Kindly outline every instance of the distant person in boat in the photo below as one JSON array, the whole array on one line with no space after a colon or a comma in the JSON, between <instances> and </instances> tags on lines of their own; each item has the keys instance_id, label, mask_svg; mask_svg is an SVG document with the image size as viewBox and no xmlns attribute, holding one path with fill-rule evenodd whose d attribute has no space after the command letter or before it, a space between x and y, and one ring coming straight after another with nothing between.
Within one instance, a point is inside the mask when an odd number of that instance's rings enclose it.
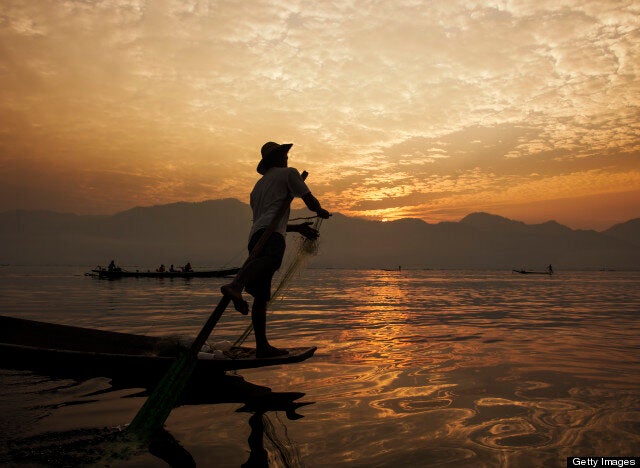
<instances>
[{"instance_id":1,"label":"distant person in boat","mask_svg":"<svg viewBox=\"0 0 640 468\"><path fill-rule=\"evenodd\" d=\"M192 272L193 270L191 265L188 261L184 267L182 267L182 271L185 272Z\"/></svg>"},{"instance_id":2,"label":"distant person in boat","mask_svg":"<svg viewBox=\"0 0 640 468\"><path fill-rule=\"evenodd\" d=\"M166 271L165 265L163 264L161 264L159 268L155 271L158 272L160 272L161 273Z\"/></svg>"},{"instance_id":3,"label":"distant person in boat","mask_svg":"<svg viewBox=\"0 0 640 468\"><path fill-rule=\"evenodd\" d=\"M116 267L114 260L111 260L111 261L108 266L108 271L112 272L117 271L120 269Z\"/></svg>"},{"instance_id":4,"label":"distant person in boat","mask_svg":"<svg viewBox=\"0 0 640 468\"><path fill-rule=\"evenodd\" d=\"M175 269L173 264L171 264L169 270L169 272L173 273L178 271Z\"/></svg>"},{"instance_id":5,"label":"distant person in boat","mask_svg":"<svg viewBox=\"0 0 640 468\"><path fill-rule=\"evenodd\" d=\"M293 225L288 224L290 210L288 208L256 258L246 265L232 283L222 286L222 293L233 301L235 309L246 315L248 311L248 305L242 296L243 285L254 299L251 311L256 343L256 357L269 357L283 355L288 353L269 345L266 334L266 318L267 304L271 297L271 283L273 275L280 267L285 250L285 232L296 232L310 239L317 239L318 231L310 227L310 222ZM250 231L248 247L250 253L267 228L289 197L300 197L311 211L316 212L318 216L325 219L332 215L321 207L320 203L312 194L297 169L288 166L288 152L293 144L279 144L269 141L261 149L262 158L257 167L257 172L262 176L255 185L250 195L250 203L253 214L253 223Z\"/></svg>"}]
</instances>

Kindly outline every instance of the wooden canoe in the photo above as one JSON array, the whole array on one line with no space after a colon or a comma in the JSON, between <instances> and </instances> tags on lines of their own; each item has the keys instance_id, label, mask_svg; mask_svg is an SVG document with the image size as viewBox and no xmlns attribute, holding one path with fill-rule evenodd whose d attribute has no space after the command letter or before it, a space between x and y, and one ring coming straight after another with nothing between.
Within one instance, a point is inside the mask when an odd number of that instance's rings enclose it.
<instances>
[{"instance_id":1,"label":"wooden canoe","mask_svg":"<svg viewBox=\"0 0 640 468\"><path fill-rule=\"evenodd\" d=\"M515 273L533 275L551 275L554 273L547 271L535 271L523 270L519 270L513 269L512 272Z\"/></svg>"},{"instance_id":2,"label":"wooden canoe","mask_svg":"<svg viewBox=\"0 0 640 468\"><path fill-rule=\"evenodd\" d=\"M100 278L109 279L116 279L129 277L142 278L203 278L222 277L235 275L239 270L239 268L232 268L217 270L205 270L184 272L182 271L166 271L162 272L150 271L131 271L118 269L116 270L110 270L102 268L91 269L92 273Z\"/></svg>"},{"instance_id":3,"label":"wooden canoe","mask_svg":"<svg viewBox=\"0 0 640 468\"><path fill-rule=\"evenodd\" d=\"M185 348L185 341L174 336L156 337L92 329L0 316L0 368L8 369L29 370L39 373L72 377L121 377L139 382L141 386L157 380L166 372L175 358ZM289 355L270 358L256 358L253 348L232 349L227 355L200 353L195 372L196 376L202 377L230 370L253 368L301 362L313 356L316 347L288 348Z\"/></svg>"}]
</instances>

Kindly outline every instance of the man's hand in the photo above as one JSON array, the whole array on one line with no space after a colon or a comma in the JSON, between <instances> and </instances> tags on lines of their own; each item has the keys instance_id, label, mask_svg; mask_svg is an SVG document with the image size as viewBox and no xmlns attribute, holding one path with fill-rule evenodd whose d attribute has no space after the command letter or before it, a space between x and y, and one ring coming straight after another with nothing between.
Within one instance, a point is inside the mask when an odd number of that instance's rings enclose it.
<instances>
[{"instance_id":1,"label":"man's hand","mask_svg":"<svg viewBox=\"0 0 640 468\"><path fill-rule=\"evenodd\" d=\"M313 240L317 239L319 235L318 230L311 227L312 222L306 222L301 224L295 225L288 225L287 230L291 232L297 232L304 236L304 237L308 239Z\"/></svg>"},{"instance_id":2,"label":"man's hand","mask_svg":"<svg viewBox=\"0 0 640 468\"><path fill-rule=\"evenodd\" d=\"M320 218L327 219L332 216L332 214L326 210L322 208L320 208L316 213Z\"/></svg>"}]
</instances>

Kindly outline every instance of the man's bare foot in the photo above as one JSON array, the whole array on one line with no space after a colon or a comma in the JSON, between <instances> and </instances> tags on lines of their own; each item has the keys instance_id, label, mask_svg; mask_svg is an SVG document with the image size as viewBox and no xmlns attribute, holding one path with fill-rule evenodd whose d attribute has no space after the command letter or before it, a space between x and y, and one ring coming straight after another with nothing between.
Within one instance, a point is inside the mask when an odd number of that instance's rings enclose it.
<instances>
[{"instance_id":1,"label":"man's bare foot","mask_svg":"<svg viewBox=\"0 0 640 468\"><path fill-rule=\"evenodd\" d=\"M233 287L233 283L221 286L221 291L224 296L229 298L233 303L235 309L243 315L247 315L249 311L249 307L247 302L242 298L241 291Z\"/></svg>"},{"instance_id":2,"label":"man's bare foot","mask_svg":"<svg viewBox=\"0 0 640 468\"><path fill-rule=\"evenodd\" d=\"M264 348L256 349L256 358L268 358L288 355L290 353L286 350L279 349L272 346L269 346Z\"/></svg>"}]
</instances>

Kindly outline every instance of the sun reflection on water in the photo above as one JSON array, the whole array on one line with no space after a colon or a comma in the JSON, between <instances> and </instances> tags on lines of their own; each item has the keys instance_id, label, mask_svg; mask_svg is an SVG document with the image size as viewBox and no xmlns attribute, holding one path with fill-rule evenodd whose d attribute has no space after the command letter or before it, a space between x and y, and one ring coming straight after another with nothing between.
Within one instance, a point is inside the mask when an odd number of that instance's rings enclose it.
<instances>
[{"instance_id":1,"label":"sun reflection on water","mask_svg":"<svg viewBox=\"0 0 640 468\"><path fill-rule=\"evenodd\" d=\"M279 390L303 391L314 404L303 408L305 418L287 422L287 431L300 449L304 465L349 466L444 465L455 466L546 466L563 464L566 456L589 453L606 456L637 455L640 449L640 383L637 377L640 367L638 318L640 314L640 273L567 272L552 278L527 278L503 272L384 271L310 270L295 280L284 301L276 303L268 324L271 341L280 346L316 345L319 349L313 359L299 365L241 371L245 379ZM49 280L51 284L38 294L38 302L28 303L28 289L5 297L23 300L18 312L29 318L147 334L196 333L216 301L220 281L164 284L136 282L107 283L88 280L81 288L69 288L69 281ZM232 312L226 314L211 339L233 339L245 328L248 318ZM202 425L195 414L176 412L174 422L186 435L190 427ZM208 428L221 431L220 445L231 436L222 429L235 421L216 412L221 422L207 421Z\"/></svg>"}]
</instances>

